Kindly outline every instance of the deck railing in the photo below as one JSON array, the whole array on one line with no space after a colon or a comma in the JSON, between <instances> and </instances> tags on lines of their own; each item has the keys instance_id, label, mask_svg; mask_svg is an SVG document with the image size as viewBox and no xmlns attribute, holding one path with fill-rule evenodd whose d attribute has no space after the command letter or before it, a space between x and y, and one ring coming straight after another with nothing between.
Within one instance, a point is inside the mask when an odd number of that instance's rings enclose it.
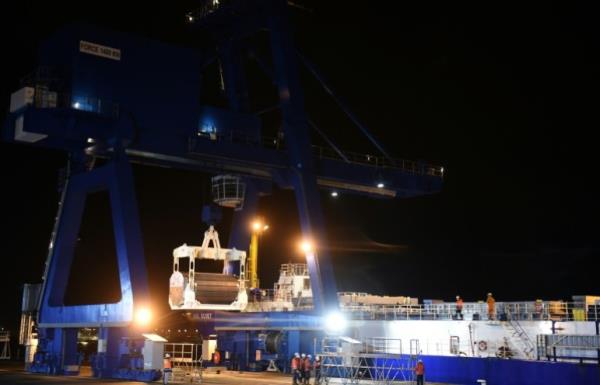
<instances>
[{"instance_id":1,"label":"deck railing","mask_svg":"<svg viewBox=\"0 0 600 385\"><path fill-rule=\"evenodd\" d=\"M492 318L496 320L517 320L524 321L528 320L571 321L593 321L600 320L600 304L591 305L580 302L548 301L538 302L497 302ZM451 303L441 303L439 304L397 305L376 305L352 304L342 306L342 310L354 319L382 319L387 320L392 319L399 320L403 319L410 320L445 320L458 319L455 304ZM488 307L486 303L464 303L462 313L464 320L489 320Z\"/></svg>"},{"instance_id":2,"label":"deck railing","mask_svg":"<svg viewBox=\"0 0 600 385\"><path fill-rule=\"evenodd\" d=\"M438 177L443 177L444 173L444 168L423 162L403 159L389 159L383 156L347 151L343 151L344 159L337 152L330 148L316 145L311 145L311 150L316 160L334 160L380 168L395 169L418 175L426 175ZM190 153L196 152L197 145L203 140L221 141L251 146L267 148L277 150L286 150L285 141L281 138L253 135L243 131L232 130L227 132L198 132L197 135L189 139L188 149Z\"/></svg>"}]
</instances>

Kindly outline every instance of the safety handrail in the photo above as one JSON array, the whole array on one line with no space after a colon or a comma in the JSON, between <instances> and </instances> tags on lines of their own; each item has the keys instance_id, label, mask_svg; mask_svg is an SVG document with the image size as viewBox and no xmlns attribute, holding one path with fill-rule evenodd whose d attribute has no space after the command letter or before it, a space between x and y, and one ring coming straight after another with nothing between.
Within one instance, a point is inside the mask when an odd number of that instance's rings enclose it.
<instances>
[{"instance_id":1,"label":"safety handrail","mask_svg":"<svg viewBox=\"0 0 600 385\"><path fill-rule=\"evenodd\" d=\"M545 320L568 321L593 321L600 320L600 305L587 305L582 302L548 301L537 302L496 302L495 307L495 319L502 320ZM438 304L398 305L350 304L342 304L340 308L352 318L367 319L414 319L447 320L456 318L456 305L452 303L442 303ZM486 303L473 302L469 303L464 302L462 312L465 319L476 319L487 320L488 307Z\"/></svg>"},{"instance_id":2,"label":"safety handrail","mask_svg":"<svg viewBox=\"0 0 600 385\"><path fill-rule=\"evenodd\" d=\"M438 177L444 177L444 168L423 162L403 159L393 159L393 162L382 156L348 151L343 151L344 158L331 148L315 145L311 145L311 150L316 159L321 160L337 160L350 163L369 166L382 169L395 169L418 175L426 175ZM204 140L221 141L249 146L254 146L278 150L285 150L285 141L281 138L265 136L251 135L243 131L232 130L226 133L214 132L199 132L194 136L189 138L188 149L190 153L194 153L198 140Z\"/></svg>"}]
</instances>

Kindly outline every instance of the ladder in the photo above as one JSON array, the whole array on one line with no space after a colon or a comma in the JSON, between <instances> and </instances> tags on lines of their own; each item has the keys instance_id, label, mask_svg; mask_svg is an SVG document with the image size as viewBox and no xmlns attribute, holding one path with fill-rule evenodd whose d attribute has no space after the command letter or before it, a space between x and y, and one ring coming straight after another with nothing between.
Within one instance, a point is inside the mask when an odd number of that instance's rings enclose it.
<instances>
[{"instance_id":1,"label":"ladder","mask_svg":"<svg viewBox=\"0 0 600 385\"><path fill-rule=\"evenodd\" d=\"M405 381L410 381L411 384L416 384L416 374L414 370L413 370L416 366L420 356L420 352L419 341L418 339L412 339L409 341L410 355L409 353L408 367L410 375L408 377L410 378L404 378Z\"/></svg>"},{"instance_id":2,"label":"ladder","mask_svg":"<svg viewBox=\"0 0 600 385\"><path fill-rule=\"evenodd\" d=\"M517 344L525 356L529 359L534 359L534 353L536 348L524 329L517 320L510 320L508 321L504 321L502 324L505 330L510 334L511 340L519 342Z\"/></svg>"}]
</instances>

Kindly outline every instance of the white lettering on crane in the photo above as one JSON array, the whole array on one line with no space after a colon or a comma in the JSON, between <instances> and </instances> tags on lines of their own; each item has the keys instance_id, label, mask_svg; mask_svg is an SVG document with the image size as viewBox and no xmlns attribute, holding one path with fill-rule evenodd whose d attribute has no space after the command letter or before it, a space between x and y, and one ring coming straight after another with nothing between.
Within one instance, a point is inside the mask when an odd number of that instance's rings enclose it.
<instances>
[{"instance_id":1,"label":"white lettering on crane","mask_svg":"<svg viewBox=\"0 0 600 385\"><path fill-rule=\"evenodd\" d=\"M82 40L80 40L79 44L79 48L80 52L98 56L114 60L120 61L121 57L121 50L116 48L105 46L90 42Z\"/></svg>"}]
</instances>

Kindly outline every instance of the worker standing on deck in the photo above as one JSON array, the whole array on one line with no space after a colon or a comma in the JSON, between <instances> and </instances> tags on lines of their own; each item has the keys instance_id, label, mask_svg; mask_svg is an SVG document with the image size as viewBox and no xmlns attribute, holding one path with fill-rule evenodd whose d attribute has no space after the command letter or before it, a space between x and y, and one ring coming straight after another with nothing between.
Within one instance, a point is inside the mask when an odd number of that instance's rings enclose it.
<instances>
[{"instance_id":1,"label":"worker standing on deck","mask_svg":"<svg viewBox=\"0 0 600 385\"><path fill-rule=\"evenodd\" d=\"M294 356L291 361L291 370L293 378L293 385L298 385L298 380L300 377L300 375L301 361L299 353L295 353Z\"/></svg>"},{"instance_id":2,"label":"worker standing on deck","mask_svg":"<svg viewBox=\"0 0 600 385\"><path fill-rule=\"evenodd\" d=\"M163 361L163 384L168 384L172 371L172 362L169 354L165 354L165 357Z\"/></svg>"},{"instance_id":3,"label":"worker standing on deck","mask_svg":"<svg viewBox=\"0 0 600 385\"><path fill-rule=\"evenodd\" d=\"M425 368L422 360L419 359L416 366L414 370L416 375L416 384L419 385L424 385L424 378Z\"/></svg>"},{"instance_id":4,"label":"worker standing on deck","mask_svg":"<svg viewBox=\"0 0 600 385\"><path fill-rule=\"evenodd\" d=\"M464 320L462 312L463 308L463 301L461 297L457 295L456 298L456 319L459 320L457 319Z\"/></svg>"},{"instance_id":5,"label":"worker standing on deck","mask_svg":"<svg viewBox=\"0 0 600 385\"><path fill-rule=\"evenodd\" d=\"M495 300L492 295L492 293L488 293L487 298L488 315L488 319L490 320L494 320L495 318Z\"/></svg>"},{"instance_id":6,"label":"worker standing on deck","mask_svg":"<svg viewBox=\"0 0 600 385\"><path fill-rule=\"evenodd\" d=\"M312 361L311 363L312 356L309 354L304 358L302 363L303 381L304 385L308 385L310 381L311 372L312 368Z\"/></svg>"}]
</instances>

